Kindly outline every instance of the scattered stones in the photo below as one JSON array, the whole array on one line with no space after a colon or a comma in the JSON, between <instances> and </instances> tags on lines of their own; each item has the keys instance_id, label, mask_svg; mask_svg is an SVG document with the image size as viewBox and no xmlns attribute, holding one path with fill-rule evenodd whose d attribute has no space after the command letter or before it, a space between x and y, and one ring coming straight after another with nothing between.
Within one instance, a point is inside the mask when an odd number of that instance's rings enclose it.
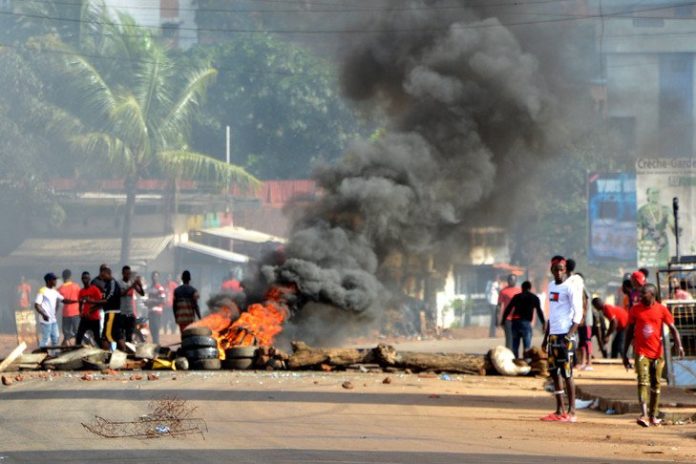
<instances>
[{"instance_id":1,"label":"scattered stones","mask_svg":"<svg viewBox=\"0 0 696 464\"><path fill-rule=\"evenodd\" d=\"M14 379L14 381L19 382L21 382L25 380L25 377L23 375L19 374Z\"/></svg>"},{"instance_id":2,"label":"scattered stones","mask_svg":"<svg viewBox=\"0 0 696 464\"><path fill-rule=\"evenodd\" d=\"M150 372L147 376L147 380L150 381L155 381L160 379L159 375L151 373Z\"/></svg>"},{"instance_id":3,"label":"scattered stones","mask_svg":"<svg viewBox=\"0 0 696 464\"><path fill-rule=\"evenodd\" d=\"M354 389L354 385L349 381L345 381L342 385L343 388L349 390L350 390Z\"/></svg>"},{"instance_id":4,"label":"scattered stones","mask_svg":"<svg viewBox=\"0 0 696 464\"><path fill-rule=\"evenodd\" d=\"M385 377L382 382L384 384L391 384L392 382L392 381L391 377Z\"/></svg>"},{"instance_id":5,"label":"scattered stones","mask_svg":"<svg viewBox=\"0 0 696 464\"><path fill-rule=\"evenodd\" d=\"M14 382L12 378L4 376L2 376L1 379L3 385L8 386L12 385Z\"/></svg>"},{"instance_id":6,"label":"scattered stones","mask_svg":"<svg viewBox=\"0 0 696 464\"><path fill-rule=\"evenodd\" d=\"M92 374L86 373L81 378L81 380L86 381L90 381L94 380L94 376Z\"/></svg>"},{"instance_id":7,"label":"scattered stones","mask_svg":"<svg viewBox=\"0 0 696 464\"><path fill-rule=\"evenodd\" d=\"M130 376L129 380L134 381L138 381L143 379L143 376L138 374L135 374Z\"/></svg>"}]
</instances>

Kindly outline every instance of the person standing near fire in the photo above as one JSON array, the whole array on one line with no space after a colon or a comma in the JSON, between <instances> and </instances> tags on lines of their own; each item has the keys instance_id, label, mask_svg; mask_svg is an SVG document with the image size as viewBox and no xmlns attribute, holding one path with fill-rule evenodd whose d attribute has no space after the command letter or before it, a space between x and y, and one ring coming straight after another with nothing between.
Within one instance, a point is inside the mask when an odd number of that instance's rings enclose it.
<instances>
[{"instance_id":1,"label":"person standing near fire","mask_svg":"<svg viewBox=\"0 0 696 464\"><path fill-rule=\"evenodd\" d=\"M160 333L162 325L162 316L167 296L167 292L165 288L160 282L160 274L155 270L151 275L151 284L148 290L147 306L149 310L149 317L150 329L153 343L158 344L160 343Z\"/></svg>"},{"instance_id":2,"label":"person standing near fire","mask_svg":"<svg viewBox=\"0 0 696 464\"><path fill-rule=\"evenodd\" d=\"M544 421L576 422L575 409L575 388L573 378L573 360L577 337L577 331L583 316L582 293L577 286L567 282L566 260L561 256L554 256L551 261L551 272L554 280L548 284L549 302L549 318L541 350L547 351L549 372L553 380L556 411L540 419ZM568 399L568 408L564 407L564 396L567 392ZM565 392L564 387L561 378L565 380Z\"/></svg>"},{"instance_id":3,"label":"person standing near fire","mask_svg":"<svg viewBox=\"0 0 696 464\"><path fill-rule=\"evenodd\" d=\"M64 303L62 310L62 325L63 339L62 346L68 346L76 336L79 327L80 317L79 304L78 304L80 288L77 283L73 282L71 278L72 276L71 270L65 269L62 273L63 284L58 288L58 292L62 295L64 299L74 301L77 303Z\"/></svg>"},{"instance_id":4,"label":"person standing near fire","mask_svg":"<svg viewBox=\"0 0 696 464\"><path fill-rule=\"evenodd\" d=\"M181 279L183 284L174 290L174 296L173 307L175 320L179 328L182 333L187 326L196 320L201 318L198 302L199 298L199 294L197 289L190 285L191 279L191 273L186 269L182 274Z\"/></svg>"},{"instance_id":5,"label":"person standing near fire","mask_svg":"<svg viewBox=\"0 0 696 464\"><path fill-rule=\"evenodd\" d=\"M517 276L511 273L507 278L507 286L500 291L498 297L497 310L498 320L500 320L504 311L510 303L513 297L521 292L520 288L516 286L517 282ZM515 315L514 311L510 312L505 320L503 325L505 337L505 346L511 350L513 349L512 342L512 320L518 318Z\"/></svg>"},{"instance_id":6,"label":"person standing near fire","mask_svg":"<svg viewBox=\"0 0 696 464\"><path fill-rule=\"evenodd\" d=\"M78 295L79 299L81 317L76 336L76 345L81 345L85 336L88 331L92 332L93 339L98 345L100 338L100 324L101 314L100 307L92 302L101 301L103 297L102 288L98 285L102 285L102 281L96 281L92 282L90 273L86 271L81 274L81 279L83 286Z\"/></svg>"},{"instance_id":7,"label":"person standing near fire","mask_svg":"<svg viewBox=\"0 0 696 464\"><path fill-rule=\"evenodd\" d=\"M638 382L638 395L642 415L637 419L637 423L644 427L661 425L661 421L658 417L660 392L660 383L664 366L662 332L663 324L668 327L679 356L683 358L685 354L679 333L674 324L674 318L667 307L656 301L657 288L652 284L645 284L640 291L640 301L633 305L629 313L628 325L622 353L623 363L627 370L631 367L628 357L628 350L633 340L635 368Z\"/></svg>"},{"instance_id":8,"label":"person standing near fire","mask_svg":"<svg viewBox=\"0 0 696 464\"><path fill-rule=\"evenodd\" d=\"M135 301L136 293L141 296L145 295L139 275L132 279L132 271L129 265L125 265L122 269L122 280L118 282L121 291L120 310L126 342L133 343L133 336L136 326Z\"/></svg>"},{"instance_id":9,"label":"person standing near fire","mask_svg":"<svg viewBox=\"0 0 696 464\"><path fill-rule=\"evenodd\" d=\"M39 346L43 348L49 346L57 346L59 342L59 336L58 325L56 315L57 306L59 302L66 304L77 303L77 300L65 299L56 289L57 277L54 273L49 273L44 276L45 286L39 290L36 297L34 306L40 317L39 323L40 333Z\"/></svg>"}]
</instances>

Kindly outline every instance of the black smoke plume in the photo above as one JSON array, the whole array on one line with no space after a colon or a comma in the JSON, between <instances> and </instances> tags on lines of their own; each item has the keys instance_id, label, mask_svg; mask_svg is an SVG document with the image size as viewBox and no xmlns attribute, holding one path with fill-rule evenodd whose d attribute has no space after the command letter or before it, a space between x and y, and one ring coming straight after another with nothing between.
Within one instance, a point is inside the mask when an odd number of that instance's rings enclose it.
<instances>
[{"instance_id":1,"label":"black smoke plume","mask_svg":"<svg viewBox=\"0 0 696 464\"><path fill-rule=\"evenodd\" d=\"M341 65L341 80L345 96L384 121L381 136L355 142L338 165L323 168L315 176L324 195L297 214L286 251L288 259L282 266L266 269L269 279L296 283L302 295L364 318L378 317L388 293L376 275L385 257L393 252L423 256L447 252L483 204L495 201L511 188L510 178L529 169L529 162L541 156L552 115L552 99L539 72L538 59L525 51L512 32L493 17L484 17L473 11L458 11L455 21L447 11L416 10L405 15L402 6L412 3L399 1L400 11L370 23L375 32L349 49Z\"/></svg>"}]
</instances>

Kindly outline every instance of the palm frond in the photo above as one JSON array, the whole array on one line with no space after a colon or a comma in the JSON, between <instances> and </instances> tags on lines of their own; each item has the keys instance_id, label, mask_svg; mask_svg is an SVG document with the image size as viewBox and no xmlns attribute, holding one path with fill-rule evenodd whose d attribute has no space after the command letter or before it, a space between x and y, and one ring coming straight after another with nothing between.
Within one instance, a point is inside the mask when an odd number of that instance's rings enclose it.
<instances>
[{"instance_id":1,"label":"palm frond","mask_svg":"<svg viewBox=\"0 0 696 464\"><path fill-rule=\"evenodd\" d=\"M110 164L117 167L125 173L133 172L136 168L135 162L135 158L128 146L123 140L106 132L91 132L72 136L68 138L71 145L91 159L93 155L100 159L104 159Z\"/></svg>"},{"instance_id":2,"label":"palm frond","mask_svg":"<svg viewBox=\"0 0 696 464\"><path fill-rule=\"evenodd\" d=\"M190 119L195 109L197 109L204 98L208 87L214 80L217 75L217 71L213 68L206 68L194 72L188 79L184 87L164 118L161 125L161 132L166 139L176 139L182 134L187 133L190 126Z\"/></svg>"},{"instance_id":3,"label":"palm frond","mask_svg":"<svg viewBox=\"0 0 696 464\"><path fill-rule=\"evenodd\" d=\"M147 117L135 96L131 95L127 95L121 98L119 102L113 110L111 115L112 127L112 133L117 134L118 138L127 142L129 147L134 147L139 154L148 154L151 148ZM141 163L145 160L138 159L137 162Z\"/></svg>"},{"instance_id":4,"label":"palm frond","mask_svg":"<svg viewBox=\"0 0 696 464\"><path fill-rule=\"evenodd\" d=\"M205 180L224 183L235 183L245 190L251 190L259 186L261 182L241 167L239 166L228 164L204 154L185 150L166 150L159 153L160 164L164 170L171 176L179 178L185 178Z\"/></svg>"}]
</instances>

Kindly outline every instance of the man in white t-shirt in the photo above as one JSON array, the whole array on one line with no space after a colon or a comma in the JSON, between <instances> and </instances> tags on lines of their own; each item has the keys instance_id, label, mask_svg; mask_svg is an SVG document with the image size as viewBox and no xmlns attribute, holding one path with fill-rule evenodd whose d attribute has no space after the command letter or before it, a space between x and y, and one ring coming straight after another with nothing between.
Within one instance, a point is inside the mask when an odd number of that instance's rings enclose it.
<instances>
[{"instance_id":1,"label":"man in white t-shirt","mask_svg":"<svg viewBox=\"0 0 696 464\"><path fill-rule=\"evenodd\" d=\"M58 302L65 304L78 303L78 301L66 299L56 290L57 275L49 273L44 276L45 286L40 289L36 297L34 307L40 316L39 323L40 334L39 339L39 347L59 346L59 333L56 315Z\"/></svg>"},{"instance_id":2,"label":"man in white t-shirt","mask_svg":"<svg viewBox=\"0 0 696 464\"><path fill-rule=\"evenodd\" d=\"M554 278L548 285L549 301L549 315L547 328L541 348L548 353L549 372L553 380L556 403L556 411L542 418L542 421L576 422L575 411L575 389L572 374L572 367L578 327L583 318L583 299L582 292L574 282L568 282L567 276L566 260L560 256L555 256L551 262L551 272ZM568 406L567 411L564 405L564 392L568 397ZM562 377L565 381L565 391L561 381Z\"/></svg>"}]
</instances>

